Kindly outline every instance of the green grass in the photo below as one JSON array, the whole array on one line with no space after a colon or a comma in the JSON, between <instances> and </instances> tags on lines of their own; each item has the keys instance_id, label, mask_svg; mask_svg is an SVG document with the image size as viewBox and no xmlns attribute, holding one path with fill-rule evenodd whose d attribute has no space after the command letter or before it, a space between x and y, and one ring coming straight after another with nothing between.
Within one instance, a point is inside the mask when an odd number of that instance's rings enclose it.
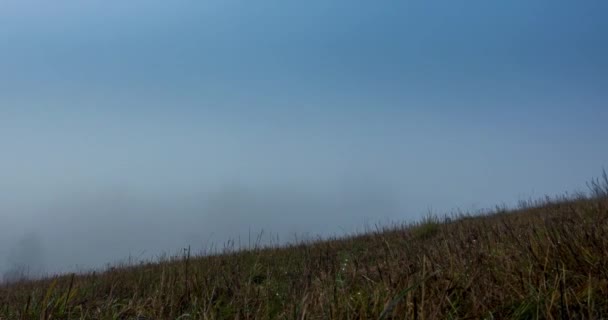
<instances>
[{"instance_id":1,"label":"green grass","mask_svg":"<svg viewBox=\"0 0 608 320\"><path fill-rule=\"evenodd\" d=\"M591 197L539 201L523 205L517 210L500 209L478 216L463 215L442 219L430 215L418 223L378 228L368 233L321 241L300 243L274 248L258 248L246 251L226 250L223 254L192 257L188 254L152 263L118 266L99 273L68 275L33 281L23 281L2 286L0 290L0 319L291 319L599 319L608 315L608 196L598 193Z\"/></svg>"}]
</instances>

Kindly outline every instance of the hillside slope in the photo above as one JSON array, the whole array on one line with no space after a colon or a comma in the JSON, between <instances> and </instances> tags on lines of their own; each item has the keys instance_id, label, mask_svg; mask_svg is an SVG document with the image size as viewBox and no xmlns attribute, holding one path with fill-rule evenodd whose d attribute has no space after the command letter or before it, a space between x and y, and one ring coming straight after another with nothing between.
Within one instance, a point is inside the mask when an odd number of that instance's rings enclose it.
<instances>
[{"instance_id":1,"label":"hillside slope","mask_svg":"<svg viewBox=\"0 0 608 320\"><path fill-rule=\"evenodd\" d=\"M155 263L116 267L103 272L18 282L0 287L0 319L246 319L257 318L318 319L371 319L384 318L413 319L545 318L552 319L595 319L608 316L608 201L606 197L580 198L576 199L548 200L527 204L514 211L499 210L480 216L463 216L439 219L431 217L415 224L376 229L365 234L331 240L297 244L281 248L262 248L238 252L227 249L223 254L197 257L178 257Z\"/></svg>"}]
</instances>

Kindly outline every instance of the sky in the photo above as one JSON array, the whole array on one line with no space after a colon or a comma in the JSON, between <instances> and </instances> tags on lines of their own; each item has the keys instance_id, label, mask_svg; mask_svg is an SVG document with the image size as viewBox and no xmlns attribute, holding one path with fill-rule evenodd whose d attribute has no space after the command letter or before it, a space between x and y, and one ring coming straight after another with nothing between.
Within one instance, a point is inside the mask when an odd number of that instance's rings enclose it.
<instances>
[{"instance_id":1,"label":"sky","mask_svg":"<svg viewBox=\"0 0 608 320\"><path fill-rule=\"evenodd\" d=\"M196 250L223 245L229 238L247 244L264 229L264 237L283 243L298 238L348 234L378 223L413 221L430 212L439 214L515 204L520 200L586 190L584 184L608 166L605 125L608 120L608 9L607 1L390 1L288 0L240 1L233 0L181 1L27 1L0 1L0 272L18 265L29 265L31 272L63 272L103 266L130 257L149 258L190 246Z\"/></svg>"}]
</instances>

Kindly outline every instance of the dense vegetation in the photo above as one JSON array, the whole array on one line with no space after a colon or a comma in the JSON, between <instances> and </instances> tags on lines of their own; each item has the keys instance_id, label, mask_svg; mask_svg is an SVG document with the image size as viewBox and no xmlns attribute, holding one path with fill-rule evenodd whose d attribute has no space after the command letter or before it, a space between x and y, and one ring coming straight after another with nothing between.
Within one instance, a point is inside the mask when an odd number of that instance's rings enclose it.
<instances>
[{"instance_id":1,"label":"dense vegetation","mask_svg":"<svg viewBox=\"0 0 608 320\"><path fill-rule=\"evenodd\" d=\"M240 319L257 318L318 319L342 318L347 319L482 319L597 319L608 316L608 180L604 174L604 181L596 180L590 183L592 194L523 203L516 210L496 209L481 215L457 215L441 218L430 216L418 223L377 228L364 234L321 241L300 243L274 248L255 248L244 251L232 250L229 244L221 254L192 257L187 252L182 256L152 263L118 266L99 273L73 274L32 281L21 281L3 285L0 289L0 319Z\"/></svg>"}]
</instances>

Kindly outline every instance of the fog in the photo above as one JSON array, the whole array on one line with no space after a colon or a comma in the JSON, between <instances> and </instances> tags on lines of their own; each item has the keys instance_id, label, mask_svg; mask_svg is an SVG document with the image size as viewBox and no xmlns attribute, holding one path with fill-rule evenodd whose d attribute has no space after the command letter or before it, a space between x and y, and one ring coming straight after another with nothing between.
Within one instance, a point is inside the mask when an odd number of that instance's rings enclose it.
<instances>
[{"instance_id":1,"label":"fog","mask_svg":"<svg viewBox=\"0 0 608 320\"><path fill-rule=\"evenodd\" d=\"M431 174L417 178L419 182L408 182L403 174L392 172L393 168L377 168L373 176L358 175L354 173L344 175L318 174L312 179L294 178L289 171L266 171L266 179L245 176L213 183L181 186L173 180L165 190L162 180L151 183L145 188L134 183L121 182L113 186L81 184L79 189L47 189L16 202L17 194L5 191L4 195L13 196L11 201L5 198L3 204L3 220L0 226L0 260L5 281L20 275L32 277L47 274L98 269L118 263L157 259L161 256L179 254L183 248L190 247L193 253L205 254L217 252L230 240L234 248L277 244L364 232L382 225L413 221L430 212L439 214L452 212L456 209L476 211L497 204L514 205L518 200L541 196L528 185L543 186L542 179L532 180L527 186L522 176L513 182L521 182L521 189L516 183L501 187L499 181L471 175L471 179L493 191L469 185L470 190L463 190L454 174L444 176ZM560 185L581 189L584 181L580 183ZM561 190L544 185L550 193ZM306 170L306 162L302 162L302 170ZM345 161L343 169L349 165Z\"/></svg>"},{"instance_id":2,"label":"fog","mask_svg":"<svg viewBox=\"0 0 608 320\"><path fill-rule=\"evenodd\" d=\"M385 3L333 0L291 1L180 1L7 1L0 2L0 272L9 280L25 276L88 270L126 261L136 261L179 253L186 246L197 252L212 252L230 241L243 248L256 243L275 244L362 232L373 226L413 221L428 213L444 214L455 210L472 211L532 198L579 191L608 164L605 127L608 122L608 42L607 1L540 1L401 2Z\"/></svg>"},{"instance_id":3,"label":"fog","mask_svg":"<svg viewBox=\"0 0 608 320\"><path fill-rule=\"evenodd\" d=\"M369 221L392 216L397 213L395 199L383 194L376 194L378 190L343 190L329 191L288 189L274 190L257 190L244 187L226 187L214 191L198 193L171 199L154 199L114 190L92 194L74 194L41 207L32 207L29 212L20 212L18 221L5 221L2 225L4 267L29 266L29 273L83 270L129 259L137 260L154 258L164 253L177 254L182 248L190 246L194 252L205 251L209 253L222 247L229 240L236 241L235 245L244 247L315 238L320 236L335 235L361 230ZM6 228L17 225L21 228Z\"/></svg>"}]
</instances>

